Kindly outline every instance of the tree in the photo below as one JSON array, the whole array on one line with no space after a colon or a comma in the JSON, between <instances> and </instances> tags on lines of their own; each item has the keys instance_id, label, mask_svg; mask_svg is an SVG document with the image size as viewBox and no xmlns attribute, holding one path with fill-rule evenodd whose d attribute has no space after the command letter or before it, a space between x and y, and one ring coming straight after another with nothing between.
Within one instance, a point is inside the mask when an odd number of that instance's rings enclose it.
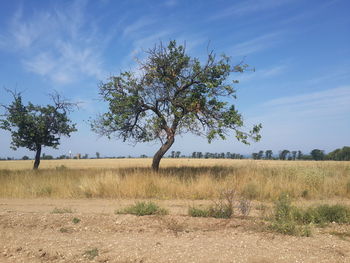
<instances>
[{"instance_id":1,"label":"tree","mask_svg":"<svg viewBox=\"0 0 350 263\"><path fill-rule=\"evenodd\" d=\"M96 152L96 158L99 159L100 157L100 153L98 152Z\"/></svg>"},{"instance_id":2,"label":"tree","mask_svg":"<svg viewBox=\"0 0 350 263\"><path fill-rule=\"evenodd\" d=\"M15 150L20 147L24 147L36 152L33 169L37 169L39 167L42 147L51 147L56 149L60 144L60 140L61 136L67 136L69 137L72 132L76 131L75 124L72 123L68 117L68 113L77 105L63 99L55 92L51 97L53 104L51 105L43 106L35 105L30 102L26 105L23 104L21 93L9 91L13 97L13 102L9 105L2 105L5 109L4 119L0 121L0 128L4 129L10 132L12 137L11 148Z\"/></svg>"},{"instance_id":3,"label":"tree","mask_svg":"<svg viewBox=\"0 0 350 263\"><path fill-rule=\"evenodd\" d=\"M213 52L209 53L205 63L201 63L198 58L192 58L186 54L184 45L177 45L176 41L170 41L166 47L161 43L147 51L147 58L142 61L138 61L140 73L124 72L116 76L112 76L108 81L100 85L100 94L103 100L107 102L110 110L92 122L92 129L100 135L113 136L136 143L160 140L161 146L153 157L152 168L158 170L161 159L174 143L175 136L189 132L201 136L205 136L209 142L217 138L226 139L230 131L240 141L247 144L249 139L256 141L260 139L261 124L254 126L251 131L246 132L242 130L243 124L242 116L231 103L235 96L234 83L226 82L232 72L243 72L249 67L242 63L232 66L230 62L230 58L224 55L217 59Z\"/></svg>"},{"instance_id":4,"label":"tree","mask_svg":"<svg viewBox=\"0 0 350 263\"><path fill-rule=\"evenodd\" d=\"M265 153L265 159L270 160L272 159L273 151L271 150L266 150Z\"/></svg>"},{"instance_id":5,"label":"tree","mask_svg":"<svg viewBox=\"0 0 350 263\"><path fill-rule=\"evenodd\" d=\"M324 151L317 149L313 149L310 153L310 154L312 157L312 159L317 161L319 160L323 160L324 158Z\"/></svg>"},{"instance_id":6,"label":"tree","mask_svg":"<svg viewBox=\"0 0 350 263\"><path fill-rule=\"evenodd\" d=\"M258 158L258 153L252 153L252 158L255 160L259 159Z\"/></svg>"},{"instance_id":7,"label":"tree","mask_svg":"<svg viewBox=\"0 0 350 263\"><path fill-rule=\"evenodd\" d=\"M288 150L284 150L280 152L279 155L279 159L282 160L286 160L288 158L288 154L291 152Z\"/></svg>"},{"instance_id":8,"label":"tree","mask_svg":"<svg viewBox=\"0 0 350 263\"><path fill-rule=\"evenodd\" d=\"M297 158L299 160L301 160L303 158L303 154L302 151L298 150L297 155L296 159Z\"/></svg>"},{"instance_id":9,"label":"tree","mask_svg":"<svg viewBox=\"0 0 350 263\"><path fill-rule=\"evenodd\" d=\"M291 152L292 154L292 160L296 160L297 155L297 151L293 151Z\"/></svg>"}]
</instances>

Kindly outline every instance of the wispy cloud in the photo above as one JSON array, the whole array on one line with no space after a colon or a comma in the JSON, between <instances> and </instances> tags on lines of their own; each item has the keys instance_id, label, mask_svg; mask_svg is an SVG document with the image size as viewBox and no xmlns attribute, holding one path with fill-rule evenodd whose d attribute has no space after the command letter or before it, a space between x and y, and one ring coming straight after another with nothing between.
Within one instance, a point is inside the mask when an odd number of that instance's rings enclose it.
<instances>
[{"instance_id":1,"label":"wispy cloud","mask_svg":"<svg viewBox=\"0 0 350 263\"><path fill-rule=\"evenodd\" d=\"M267 49L272 47L281 41L280 37L282 33L278 32L274 32L276 33L269 33L240 43L236 44L231 47L231 54L233 54L233 56L244 56Z\"/></svg>"},{"instance_id":2,"label":"wispy cloud","mask_svg":"<svg viewBox=\"0 0 350 263\"><path fill-rule=\"evenodd\" d=\"M287 97L283 97L271 100L264 103L263 106L272 112L278 112L279 114L289 112L288 116L289 115L293 115L302 116L305 118L312 116L317 117L334 116L332 115L345 116L349 116L350 112L350 86L341 86L341 87L315 92L298 95Z\"/></svg>"},{"instance_id":3,"label":"wispy cloud","mask_svg":"<svg viewBox=\"0 0 350 263\"><path fill-rule=\"evenodd\" d=\"M289 2L291 2L291 0L277 0L279 1L273 0L248 0L244 1L241 1L226 8L222 11L212 16L211 19L219 19L234 16L241 16L250 14L275 8L285 4Z\"/></svg>"},{"instance_id":4,"label":"wispy cloud","mask_svg":"<svg viewBox=\"0 0 350 263\"><path fill-rule=\"evenodd\" d=\"M245 82L260 79L271 78L280 75L284 73L288 70L288 68L287 64L282 64L263 69L257 69L253 72L248 72L240 77L240 81L243 82Z\"/></svg>"},{"instance_id":5,"label":"wispy cloud","mask_svg":"<svg viewBox=\"0 0 350 263\"><path fill-rule=\"evenodd\" d=\"M66 6L46 11L36 11L35 15L29 17L23 15L21 8L15 13L12 20L9 25L8 34L2 37L2 48L11 49L20 55L22 63L25 69L52 81L57 84L65 84L70 83L87 76L99 79L104 77L103 62L102 55L104 42L103 37L99 35L93 30L94 26L93 21L88 21L84 15L86 2L84 1L75 1Z\"/></svg>"},{"instance_id":6,"label":"wispy cloud","mask_svg":"<svg viewBox=\"0 0 350 263\"><path fill-rule=\"evenodd\" d=\"M134 35L140 34L140 31L153 24L156 20L152 18L148 17L143 17L139 19L125 27L125 28L123 31L123 36L130 37Z\"/></svg>"}]
</instances>

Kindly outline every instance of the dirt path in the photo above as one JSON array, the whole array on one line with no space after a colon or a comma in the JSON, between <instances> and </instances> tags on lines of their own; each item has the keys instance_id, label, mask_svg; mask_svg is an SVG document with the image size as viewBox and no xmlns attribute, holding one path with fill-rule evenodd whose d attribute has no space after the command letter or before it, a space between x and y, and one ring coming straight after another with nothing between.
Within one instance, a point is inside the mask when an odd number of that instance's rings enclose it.
<instances>
[{"instance_id":1,"label":"dirt path","mask_svg":"<svg viewBox=\"0 0 350 263\"><path fill-rule=\"evenodd\" d=\"M0 199L0 262L319 262L350 262L350 238L331 235L335 231L348 231L349 226L333 224L327 228L315 229L312 237L301 237L285 236L265 231L264 222L258 219L258 210L252 212L253 217L247 219L235 218L229 220L206 218L192 218L186 215L188 205L194 204L198 205L208 202L178 201L163 201L158 203L170 210L170 215L161 217L157 216L138 217L130 215L115 215L114 210L135 202L131 200L64 200L42 199L27 200L11 199ZM73 213L51 213L56 208L69 208ZM75 217L77 222L72 222Z\"/></svg>"}]
</instances>

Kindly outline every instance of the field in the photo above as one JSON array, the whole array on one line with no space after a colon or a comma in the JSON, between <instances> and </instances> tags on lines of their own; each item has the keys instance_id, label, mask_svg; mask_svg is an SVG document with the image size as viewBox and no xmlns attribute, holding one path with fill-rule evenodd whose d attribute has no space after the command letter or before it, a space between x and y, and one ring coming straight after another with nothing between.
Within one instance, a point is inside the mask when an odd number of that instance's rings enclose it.
<instances>
[{"instance_id":1,"label":"field","mask_svg":"<svg viewBox=\"0 0 350 263\"><path fill-rule=\"evenodd\" d=\"M31 171L32 161L0 161L0 262L350 262L350 223L331 222L323 225L312 223L305 226L311 233L284 235L270 227L276 201L284 192L291 200L293 205L304 209L322 204L350 206L350 162L276 161L229 160L213 159L162 159L160 173L155 173L150 170L151 159L100 159L96 160L62 160L42 161L39 171ZM190 207L204 208L219 204L222 192L231 190L235 203L235 209L232 219L192 217L187 214ZM149 200L168 210L168 215L137 216L118 212L138 202ZM237 205L240 200L246 200L251 208L249 215L243 215Z\"/></svg>"}]
</instances>

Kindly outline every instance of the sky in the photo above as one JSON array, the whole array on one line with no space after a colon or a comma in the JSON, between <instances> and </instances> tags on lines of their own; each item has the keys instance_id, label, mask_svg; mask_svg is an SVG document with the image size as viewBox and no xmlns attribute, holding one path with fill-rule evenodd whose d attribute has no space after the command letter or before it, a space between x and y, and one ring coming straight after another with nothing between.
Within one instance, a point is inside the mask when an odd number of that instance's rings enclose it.
<instances>
[{"instance_id":1,"label":"sky","mask_svg":"<svg viewBox=\"0 0 350 263\"><path fill-rule=\"evenodd\" d=\"M300 150L307 154L314 148L330 151L350 144L350 0L237 0L233 1L185 0L126 0L114 1L110 0L42 1L7 0L1 1L0 16L0 103L8 104L11 98L5 89L21 91L25 101L45 105L50 102L48 95L55 90L67 98L80 103L80 108L70 116L77 125L78 131L69 138L62 138L59 149L44 148L43 152L56 156L70 152L86 154L94 158L97 151L103 156L128 156L153 155L160 145L156 142L133 145L122 140L102 138L90 130L89 120L106 111L106 105L98 95L98 85L107 81L109 77L127 70L138 70L136 60L144 57L144 51L158 43L173 40L186 45L186 50L189 55L203 59L207 53L208 47L216 53L229 55L233 64L243 61L251 66L256 71L231 76L241 82L235 86L238 98L232 102L243 115L247 131L253 124L262 123L261 141L248 146L236 141L234 136L224 141L217 140L209 144L206 139L188 134L177 138L171 149L187 155L194 151L211 152L232 152L244 154L271 149L275 153L283 149ZM0 131L0 157L12 157L19 158L25 155L33 157L34 153L22 148L15 151L10 149L11 136L8 132Z\"/></svg>"}]
</instances>

